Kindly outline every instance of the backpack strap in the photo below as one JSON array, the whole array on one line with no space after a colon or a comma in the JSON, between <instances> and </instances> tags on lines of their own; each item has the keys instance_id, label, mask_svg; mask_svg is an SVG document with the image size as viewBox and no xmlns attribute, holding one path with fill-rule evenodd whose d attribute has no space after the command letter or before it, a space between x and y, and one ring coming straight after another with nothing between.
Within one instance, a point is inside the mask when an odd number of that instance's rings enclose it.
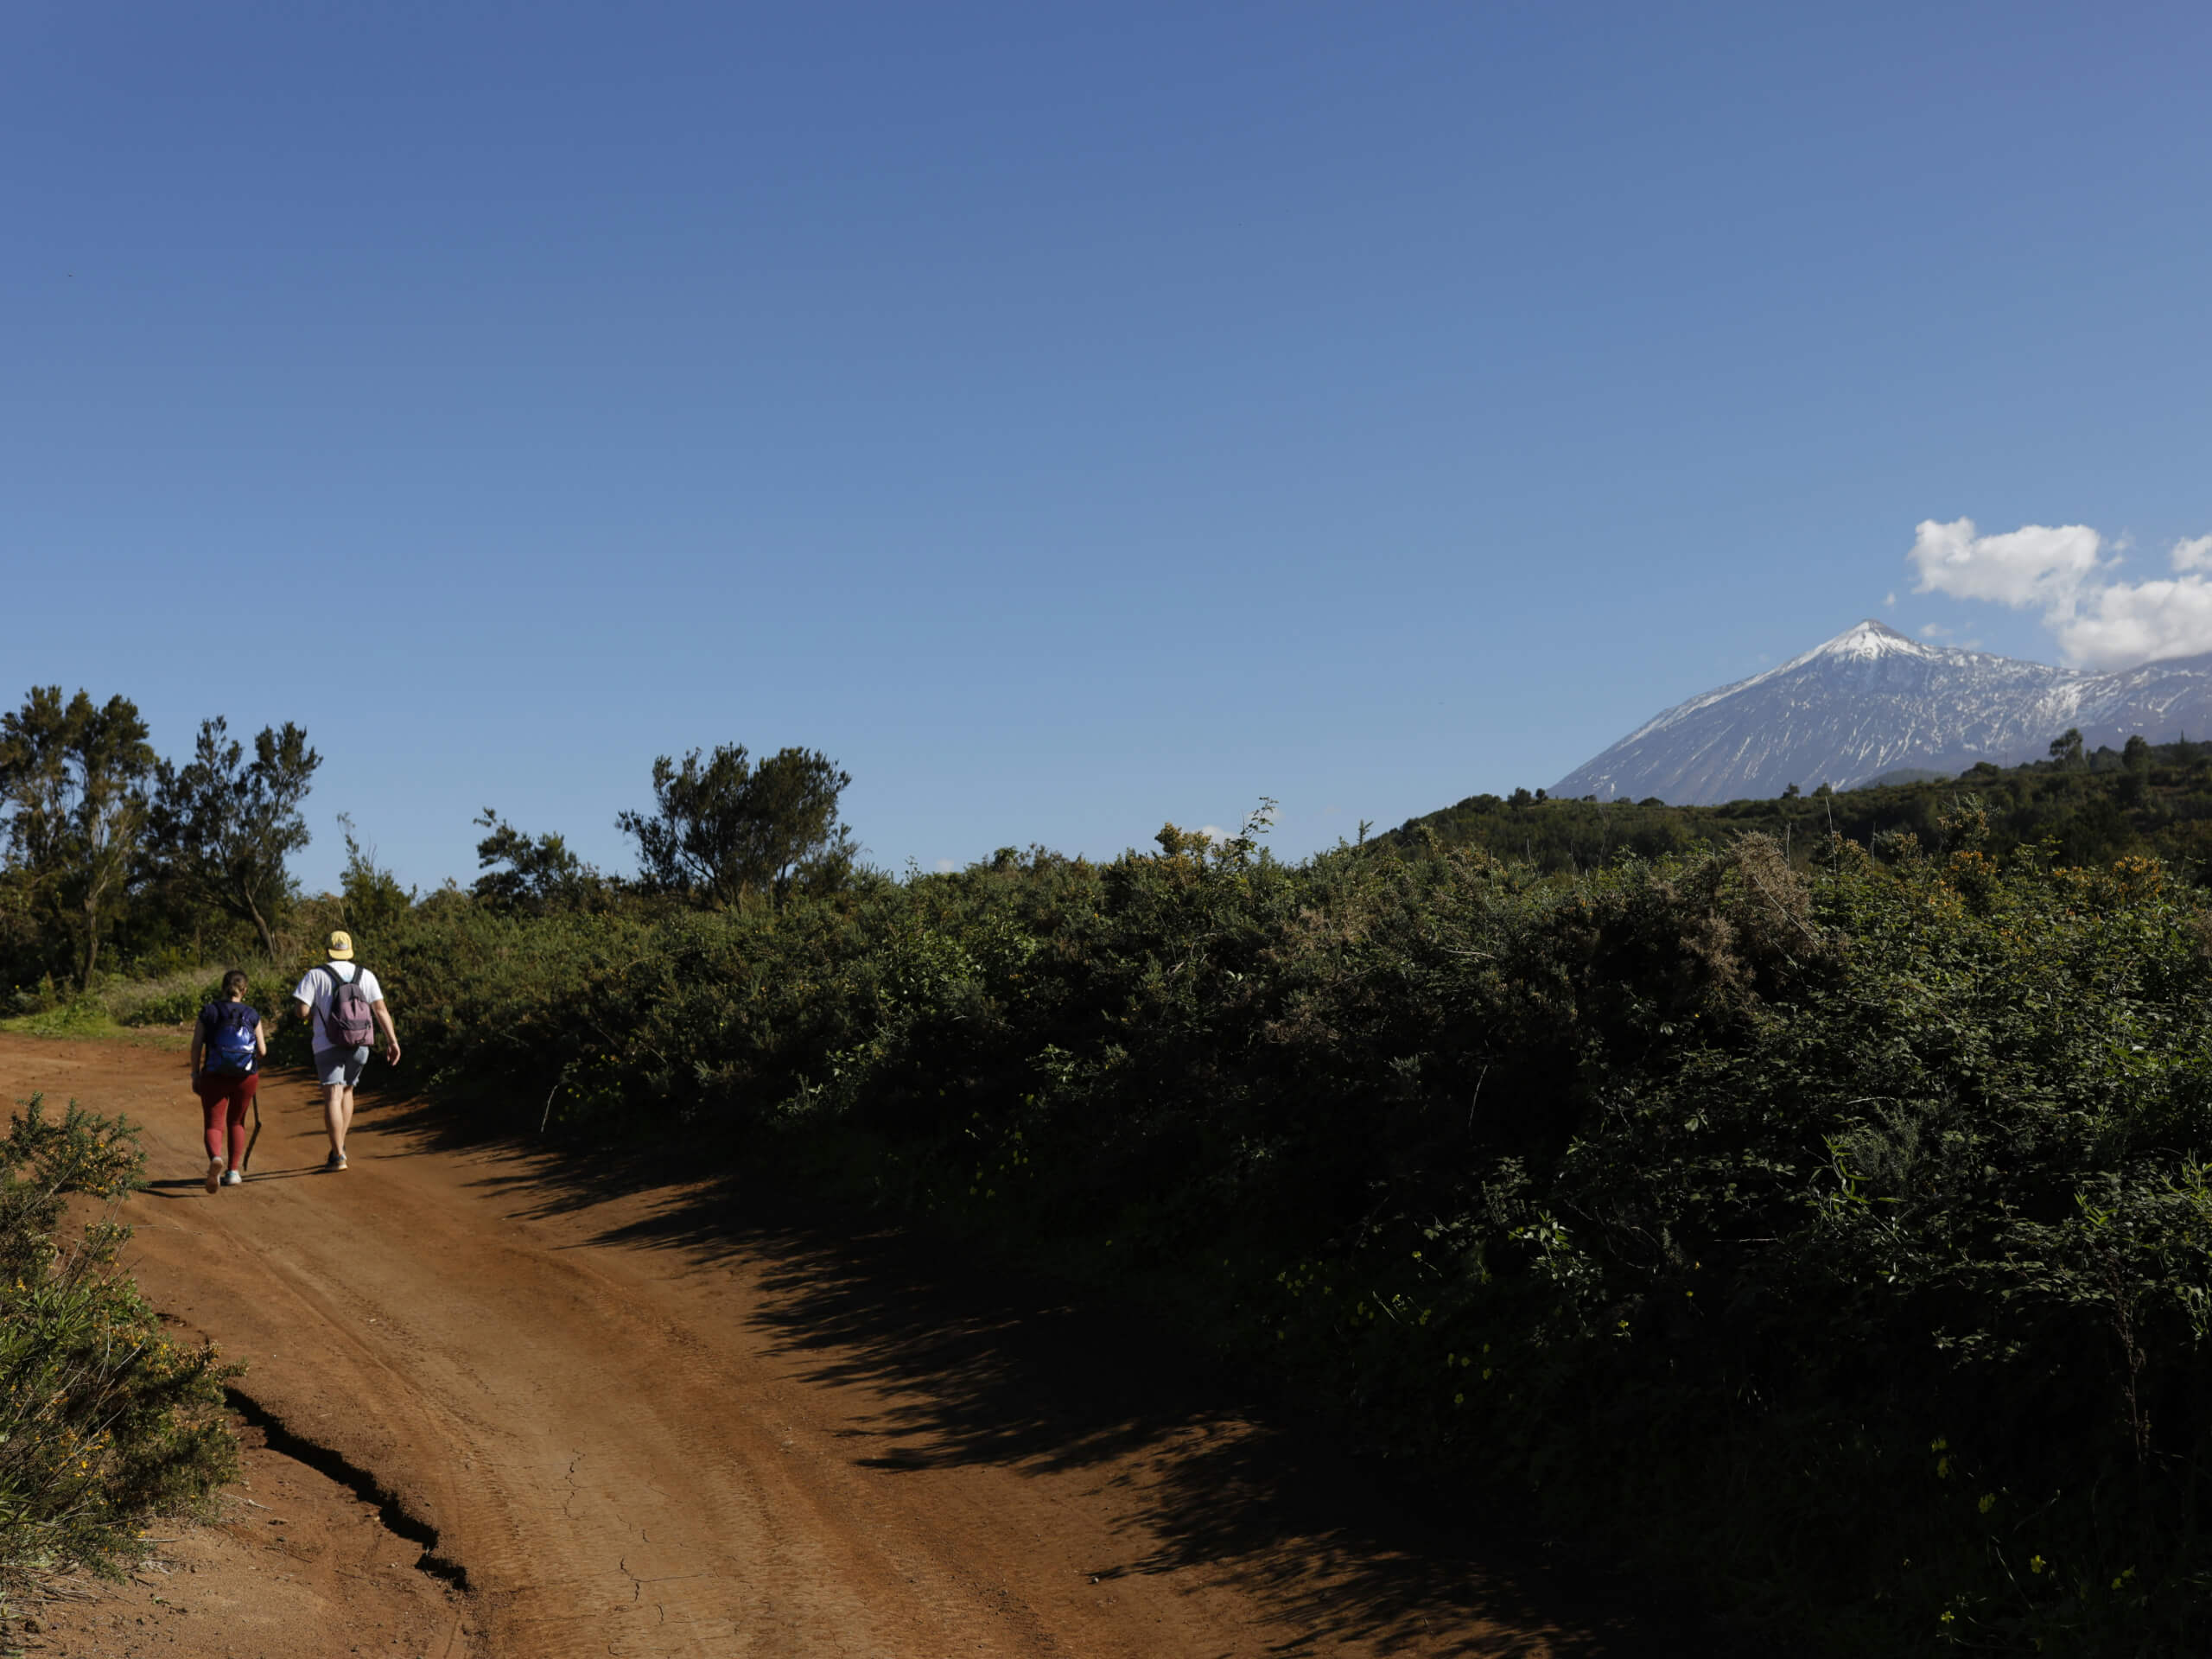
<instances>
[{"instance_id":1,"label":"backpack strap","mask_svg":"<svg viewBox=\"0 0 2212 1659\"><path fill-rule=\"evenodd\" d=\"M337 964L334 961L327 961L320 966L331 982L332 990L329 997L315 1013L314 1030L325 1038L332 1038L334 1034L329 1022L334 1015L337 989L346 982L340 979L335 970Z\"/></svg>"}]
</instances>

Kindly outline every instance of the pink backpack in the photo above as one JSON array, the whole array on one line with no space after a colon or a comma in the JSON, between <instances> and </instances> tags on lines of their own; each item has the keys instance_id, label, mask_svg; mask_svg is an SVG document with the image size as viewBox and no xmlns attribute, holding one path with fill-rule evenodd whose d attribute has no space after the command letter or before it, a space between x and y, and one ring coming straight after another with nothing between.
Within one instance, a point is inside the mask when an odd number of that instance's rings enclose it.
<instances>
[{"instance_id":1,"label":"pink backpack","mask_svg":"<svg viewBox=\"0 0 2212 1659\"><path fill-rule=\"evenodd\" d=\"M373 1041L374 1029L371 1004L360 985L364 971L357 963L351 980L339 978L334 963L326 965L325 971L330 975L334 987L325 1018L325 1027L335 1047L355 1048L369 1046Z\"/></svg>"}]
</instances>

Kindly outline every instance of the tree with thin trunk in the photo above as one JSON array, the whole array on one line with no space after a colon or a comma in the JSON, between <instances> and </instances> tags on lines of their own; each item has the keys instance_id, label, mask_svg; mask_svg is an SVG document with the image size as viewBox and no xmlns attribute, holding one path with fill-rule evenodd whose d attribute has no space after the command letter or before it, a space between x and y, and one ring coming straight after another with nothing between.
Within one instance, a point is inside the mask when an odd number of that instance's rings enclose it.
<instances>
[{"instance_id":1,"label":"tree with thin trunk","mask_svg":"<svg viewBox=\"0 0 2212 1659\"><path fill-rule=\"evenodd\" d=\"M685 894L696 902L719 906L740 906L754 893L779 896L799 879L833 886L850 868L859 850L837 816L840 794L851 779L823 753L787 747L755 765L744 745L718 746L705 758L693 749L678 767L668 756L657 757L652 775L658 810L649 814L624 811L617 826L637 841L643 881L650 888Z\"/></svg>"},{"instance_id":2,"label":"tree with thin trunk","mask_svg":"<svg viewBox=\"0 0 2212 1659\"><path fill-rule=\"evenodd\" d=\"M90 984L103 938L133 873L148 808L145 784L156 761L136 705L118 695L97 706L82 689L66 705L58 685L33 689L21 710L0 715L0 804L7 808L6 855L9 863L27 876L58 927L79 933L79 983Z\"/></svg>"},{"instance_id":3,"label":"tree with thin trunk","mask_svg":"<svg viewBox=\"0 0 2212 1659\"><path fill-rule=\"evenodd\" d=\"M256 736L251 761L220 716L202 721L192 761L181 768L160 762L147 842L158 869L186 893L253 926L266 956L276 956L275 929L295 895L286 861L312 839L301 809L320 761L301 728L289 721L281 728L265 728Z\"/></svg>"},{"instance_id":4,"label":"tree with thin trunk","mask_svg":"<svg viewBox=\"0 0 2212 1659\"><path fill-rule=\"evenodd\" d=\"M390 868L377 864L377 847L362 843L350 813L337 814L346 851L346 860L340 879L340 899L346 927L353 934L357 950L365 936L376 936L409 913L417 901L416 890L403 884Z\"/></svg>"}]
</instances>

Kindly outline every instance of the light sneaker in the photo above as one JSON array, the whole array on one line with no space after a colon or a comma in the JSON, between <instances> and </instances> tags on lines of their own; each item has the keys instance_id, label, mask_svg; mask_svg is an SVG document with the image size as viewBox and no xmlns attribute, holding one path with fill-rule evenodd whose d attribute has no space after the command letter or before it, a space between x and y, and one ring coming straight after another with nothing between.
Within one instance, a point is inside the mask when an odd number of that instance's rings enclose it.
<instances>
[{"instance_id":1,"label":"light sneaker","mask_svg":"<svg viewBox=\"0 0 2212 1659\"><path fill-rule=\"evenodd\" d=\"M226 1172L221 1179L221 1185L234 1186L242 1184L245 1178L240 1170L233 1168Z\"/></svg>"},{"instance_id":2,"label":"light sneaker","mask_svg":"<svg viewBox=\"0 0 2212 1659\"><path fill-rule=\"evenodd\" d=\"M225 1165L223 1160L218 1158L211 1160L205 1180L206 1191L211 1194L217 1192L225 1172Z\"/></svg>"},{"instance_id":3,"label":"light sneaker","mask_svg":"<svg viewBox=\"0 0 2212 1659\"><path fill-rule=\"evenodd\" d=\"M324 1167L327 1172L337 1172L346 1170L348 1165L346 1154L341 1152L334 1151L330 1154Z\"/></svg>"}]
</instances>

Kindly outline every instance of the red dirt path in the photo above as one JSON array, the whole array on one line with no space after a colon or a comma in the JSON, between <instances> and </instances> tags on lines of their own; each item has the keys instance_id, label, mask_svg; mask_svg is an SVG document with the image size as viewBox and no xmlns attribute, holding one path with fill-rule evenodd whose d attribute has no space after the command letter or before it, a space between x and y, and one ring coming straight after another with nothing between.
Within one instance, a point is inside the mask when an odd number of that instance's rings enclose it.
<instances>
[{"instance_id":1,"label":"red dirt path","mask_svg":"<svg viewBox=\"0 0 2212 1659\"><path fill-rule=\"evenodd\" d=\"M241 1404L270 1434L219 1530L188 1533L137 1586L52 1610L44 1642L73 1654L501 1656L1069 1656L1071 1659L1250 1659L1281 1655L1649 1656L1657 1638L1565 1609L1551 1587L1343 1523L1324 1501L1301 1500L1273 1441L1242 1421L1179 1406L1126 1363L1143 1334L927 1283L899 1240L842 1241L747 1221L726 1192L702 1182L602 1183L525 1149L453 1143L431 1113L404 1104L364 1107L345 1174L321 1175L321 1116L304 1080L274 1075L264 1086L264 1132L245 1186L205 1194L197 1109L183 1085L183 1057L150 1046L0 1037L0 1102L41 1091L143 1124L152 1186L128 1204L133 1270L163 1315L250 1364ZM276 1482L323 1544L311 1551L263 1510Z\"/></svg>"}]
</instances>

